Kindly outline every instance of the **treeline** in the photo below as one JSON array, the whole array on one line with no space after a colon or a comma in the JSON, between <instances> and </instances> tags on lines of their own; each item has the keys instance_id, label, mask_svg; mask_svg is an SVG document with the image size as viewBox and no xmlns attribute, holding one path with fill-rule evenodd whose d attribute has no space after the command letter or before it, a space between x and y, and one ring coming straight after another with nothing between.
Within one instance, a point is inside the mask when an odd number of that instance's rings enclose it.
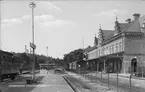
<instances>
[{"instance_id":1,"label":"treeline","mask_svg":"<svg viewBox=\"0 0 145 92\"><path fill-rule=\"evenodd\" d=\"M83 51L83 49L76 49L76 50L69 52L71 53L65 54L63 59L66 64L67 64L67 69L69 65L68 64L75 61L82 61L84 56Z\"/></svg>"},{"instance_id":2,"label":"treeline","mask_svg":"<svg viewBox=\"0 0 145 92\"><path fill-rule=\"evenodd\" d=\"M63 59L56 58L50 57L48 55L48 57L44 55L41 55L35 54L35 62L36 60L35 64L35 68L39 69L37 68L39 68L39 63L47 63L49 60L49 63L55 63L56 66L60 66L63 67L68 68L68 64L71 62L78 61L82 61L84 56L83 53L83 49L76 49L76 50L69 52L71 53L65 54L64 55ZM15 58L13 58L21 63L21 67L22 66L24 67L22 68L29 69L32 67L33 55L34 54L19 53L15 53L13 52Z\"/></svg>"},{"instance_id":3,"label":"treeline","mask_svg":"<svg viewBox=\"0 0 145 92\"><path fill-rule=\"evenodd\" d=\"M14 53L13 51L13 56L15 60L19 61L21 65L19 66L24 67L22 68L26 70L32 68L33 54L19 53ZM39 69L39 64L42 63L47 63L49 60L49 63L55 63L56 66L64 66L65 68L65 64L63 59L48 57L44 55L41 55L35 54L35 68L38 69Z\"/></svg>"}]
</instances>

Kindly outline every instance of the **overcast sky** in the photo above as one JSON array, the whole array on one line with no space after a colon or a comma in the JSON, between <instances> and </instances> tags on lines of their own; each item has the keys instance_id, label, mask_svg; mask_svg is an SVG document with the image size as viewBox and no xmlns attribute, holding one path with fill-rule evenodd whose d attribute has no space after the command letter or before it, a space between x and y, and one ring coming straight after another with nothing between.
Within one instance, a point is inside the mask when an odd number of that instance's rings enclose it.
<instances>
[{"instance_id":1,"label":"overcast sky","mask_svg":"<svg viewBox=\"0 0 145 92\"><path fill-rule=\"evenodd\" d=\"M59 1L58 0L54 1L37 1L39 0L35 1L36 4L36 8L34 9L35 19L35 35L36 53L46 55L46 46L48 46L48 55L57 58L57 57L62 58L64 54L68 53L73 50L80 48L83 48L83 38L84 40L84 47L87 47L89 45L93 46L93 43L95 34L98 35L99 24L101 24L102 29L114 29L114 25L116 14L118 17L118 21L120 22L124 22L128 18L133 18L132 14L136 13L140 13L142 17L145 13L145 1L139 0L133 1L129 0L124 1L120 0L114 1L116 0L102 0L104 1L98 0L94 0L90 1L84 0L67 1L63 0ZM24 52L25 50L25 45L27 45L27 48L30 49L29 43L32 42L32 35L31 14L31 9L29 6L29 0L24 1L20 0L11 1L9 0L7 1L2 1L1 4L1 34L2 50L8 51L19 52Z\"/></svg>"}]
</instances>

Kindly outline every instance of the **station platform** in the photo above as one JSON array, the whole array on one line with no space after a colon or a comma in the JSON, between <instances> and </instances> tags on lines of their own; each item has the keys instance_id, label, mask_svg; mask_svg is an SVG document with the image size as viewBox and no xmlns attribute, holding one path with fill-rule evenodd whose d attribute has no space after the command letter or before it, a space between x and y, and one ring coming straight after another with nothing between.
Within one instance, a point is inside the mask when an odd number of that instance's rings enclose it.
<instances>
[{"instance_id":1,"label":"station platform","mask_svg":"<svg viewBox=\"0 0 145 92\"><path fill-rule=\"evenodd\" d=\"M40 74L35 75L37 76L41 76L40 75L45 77L40 81L38 81L38 85L30 92L75 92L73 90L61 75L54 74L52 73L54 72L50 71L48 73L44 70L40 71Z\"/></svg>"}]
</instances>

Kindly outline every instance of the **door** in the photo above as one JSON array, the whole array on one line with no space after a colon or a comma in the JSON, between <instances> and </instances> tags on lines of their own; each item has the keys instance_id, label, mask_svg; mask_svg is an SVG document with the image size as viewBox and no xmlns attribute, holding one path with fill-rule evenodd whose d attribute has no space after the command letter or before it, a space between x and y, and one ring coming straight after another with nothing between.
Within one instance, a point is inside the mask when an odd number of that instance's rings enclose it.
<instances>
[{"instance_id":1,"label":"door","mask_svg":"<svg viewBox=\"0 0 145 92\"><path fill-rule=\"evenodd\" d=\"M131 61L131 69L132 73L138 72L137 71L137 59L135 58L134 57Z\"/></svg>"}]
</instances>

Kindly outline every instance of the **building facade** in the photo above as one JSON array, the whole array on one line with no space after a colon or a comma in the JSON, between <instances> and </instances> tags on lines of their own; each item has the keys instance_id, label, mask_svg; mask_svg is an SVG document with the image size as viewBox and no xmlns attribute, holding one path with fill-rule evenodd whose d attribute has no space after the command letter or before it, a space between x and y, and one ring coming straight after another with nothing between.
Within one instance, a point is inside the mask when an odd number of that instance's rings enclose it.
<instances>
[{"instance_id":1,"label":"building facade","mask_svg":"<svg viewBox=\"0 0 145 92\"><path fill-rule=\"evenodd\" d=\"M133 20L129 19L127 19L125 23L119 23L119 22L116 18L114 29L112 30L105 30L100 27L99 30L98 35L98 39L96 36L94 39L94 45L93 47L89 47L85 49L85 53L87 53L87 59L86 57L87 65L93 69L94 70L108 72L112 72L129 73L134 72L132 73L141 72L145 72L145 16L140 17L140 14L137 14L137 13L133 15L134 17L134 19Z\"/></svg>"}]
</instances>

